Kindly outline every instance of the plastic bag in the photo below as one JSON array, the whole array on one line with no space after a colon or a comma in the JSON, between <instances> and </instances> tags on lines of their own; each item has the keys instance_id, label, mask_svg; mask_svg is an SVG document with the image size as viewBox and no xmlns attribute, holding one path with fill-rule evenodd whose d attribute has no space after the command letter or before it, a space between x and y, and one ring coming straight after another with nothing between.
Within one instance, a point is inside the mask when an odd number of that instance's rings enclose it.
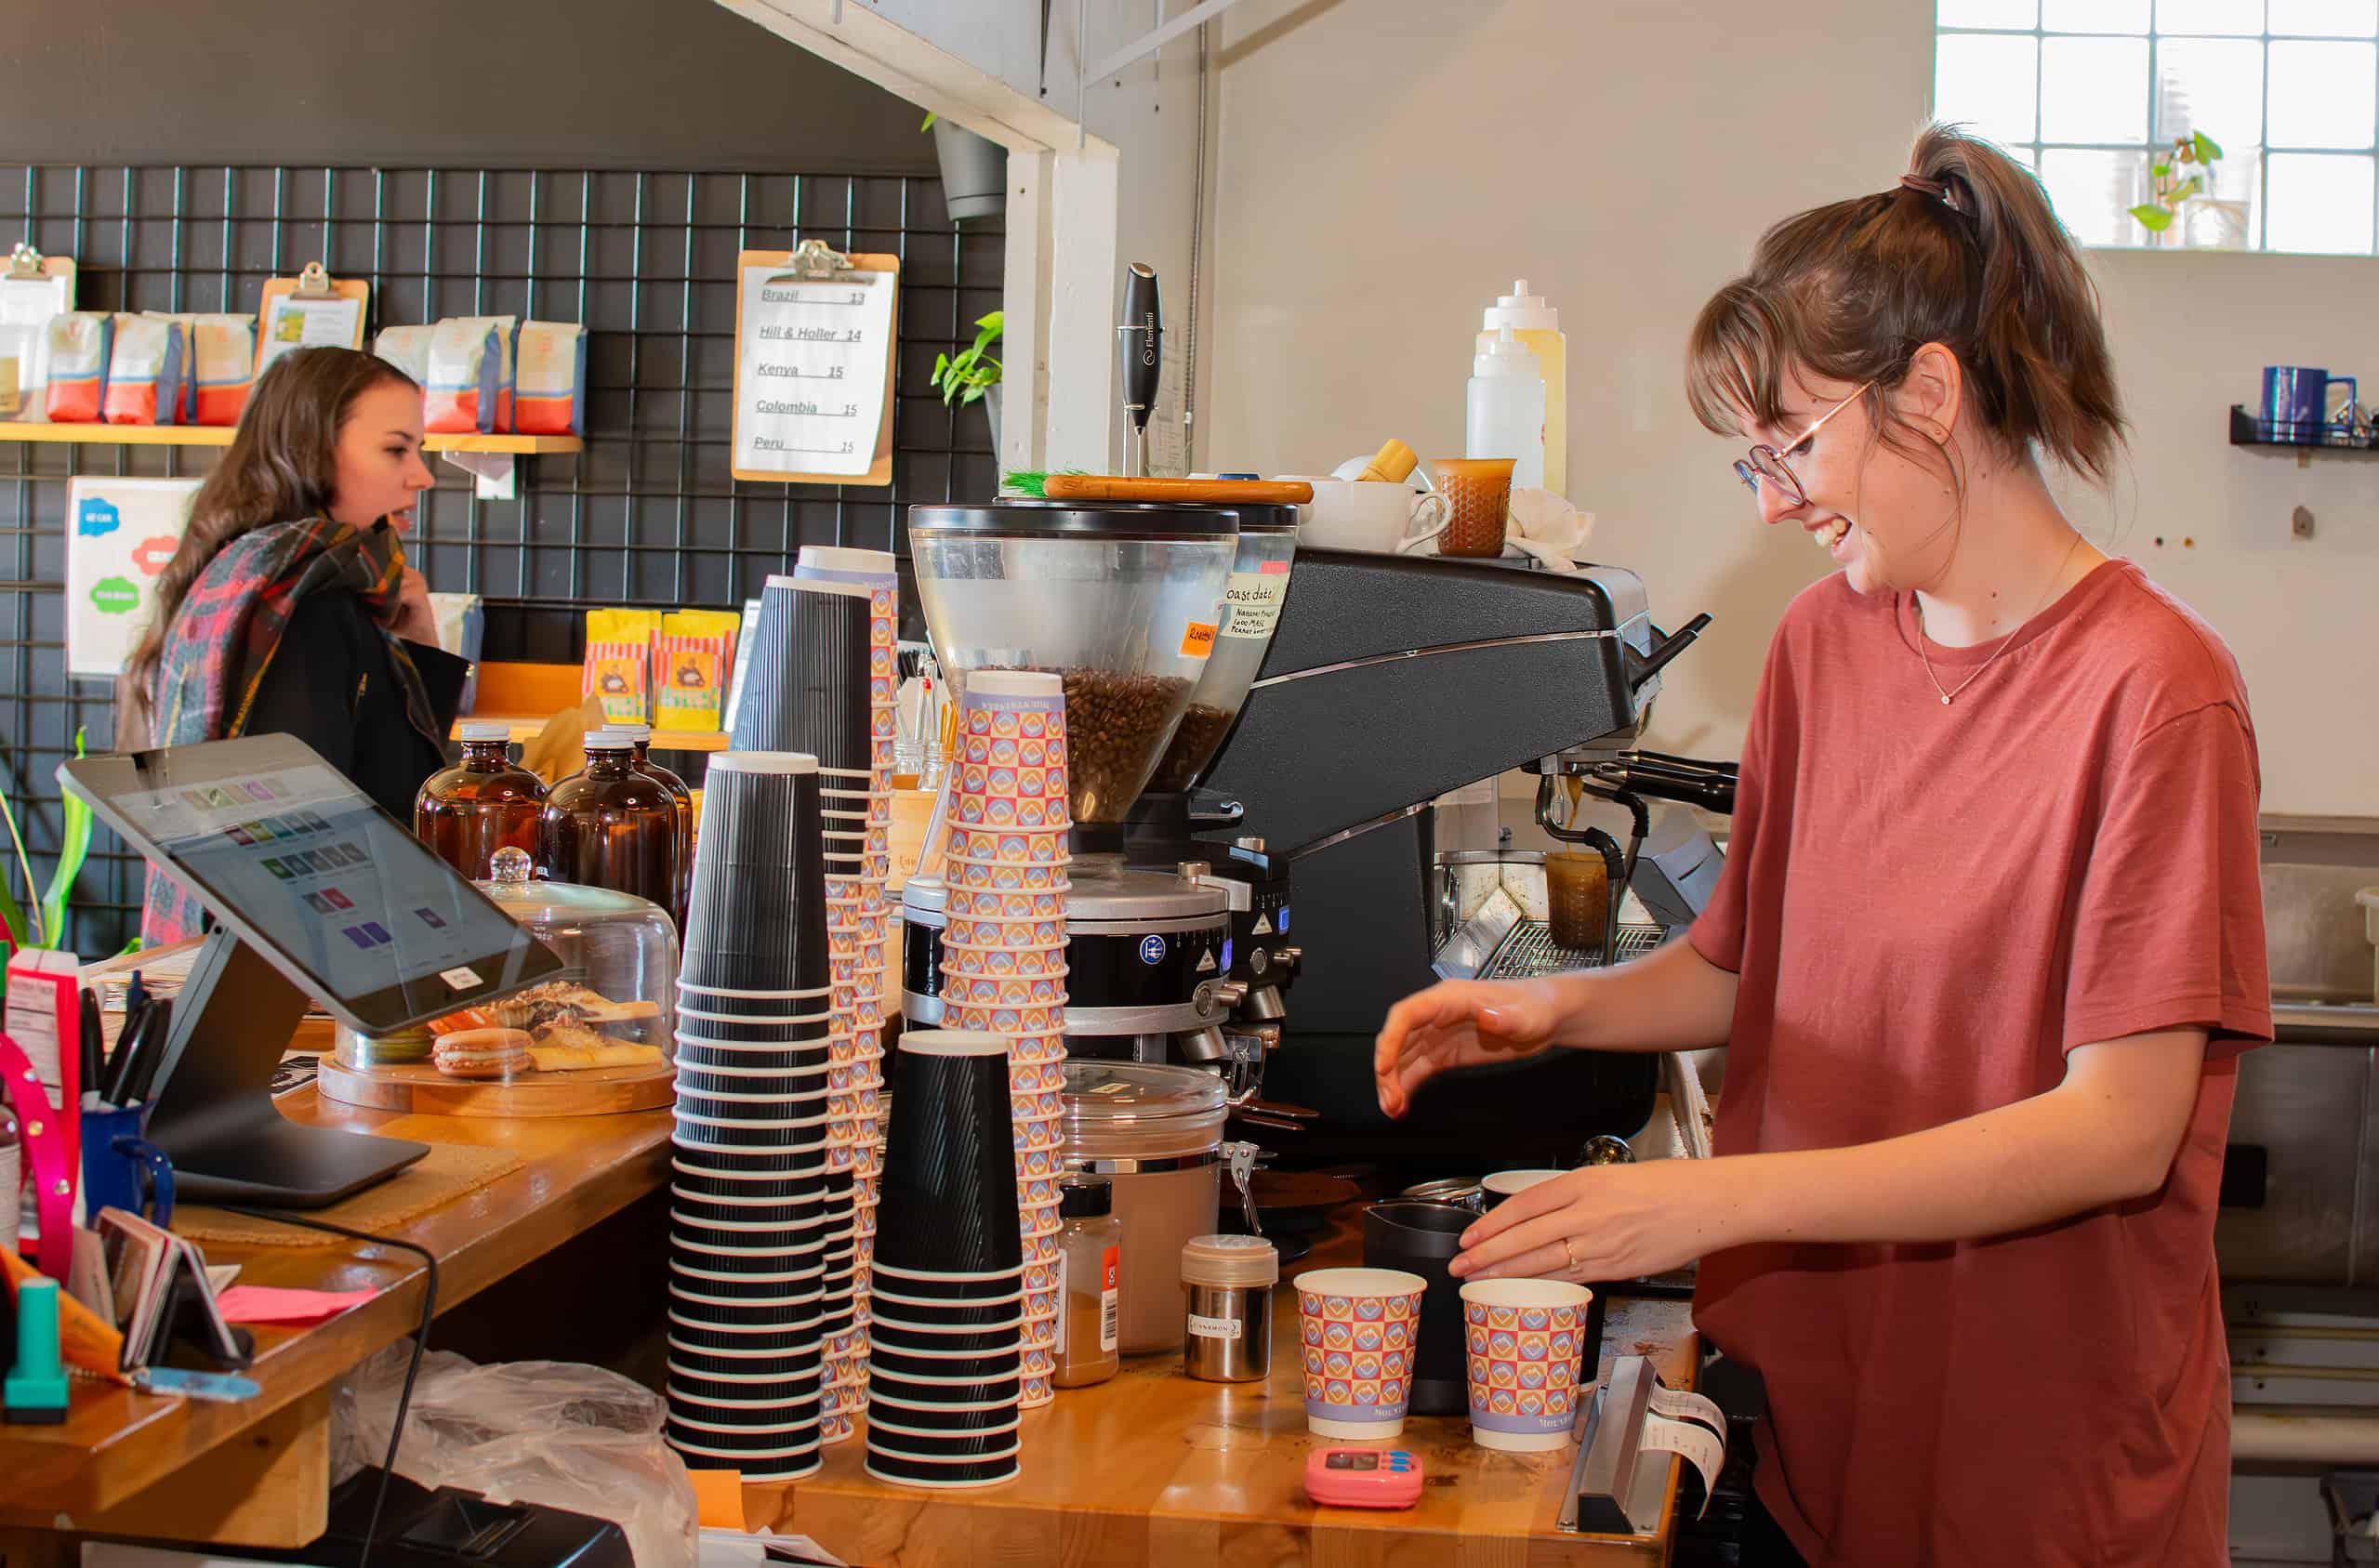
<instances>
[{"instance_id":1,"label":"plastic bag","mask_svg":"<svg viewBox=\"0 0 2379 1568\"><path fill-rule=\"evenodd\" d=\"M627 1532L639 1568L691 1568L697 1557L697 1504L683 1461L662 1442L664 1400L624 1377L587 1364L531 1361L482 1366L452 1352L426 1353L406 1416L396 1472L423 1487L453 1486L500 1502L541 1503L616 1522ZM384 1460L411 1345L401 1340L357 1368L338 1389L333 1408L333 1483Z\"/></svg>"}]
</instances>

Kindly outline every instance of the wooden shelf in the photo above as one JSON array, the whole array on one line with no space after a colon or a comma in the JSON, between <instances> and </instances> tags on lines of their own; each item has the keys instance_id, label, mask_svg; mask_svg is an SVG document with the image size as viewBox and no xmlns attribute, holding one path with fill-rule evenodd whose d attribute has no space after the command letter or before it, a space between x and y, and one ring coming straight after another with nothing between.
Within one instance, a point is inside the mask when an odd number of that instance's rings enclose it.
<instances>
[{"instance_id":1,"label":"wooden shelf","mask_svg":"<svg viewBox=\"0 0 2379 1568\"><path fill-rule=\"evenodd\" d=\"M0 422L0 441L97 444L199 446L229 446L237 432L234 427L184 426L166 427L76 423L49 424ZM547 435L430 433L424 438L424 451L521 455L574 454L585 449L582 437Z\"/></svg>"},{"instance_id":2,"label":"wooden shelf","mask_svg":"<svg viewBox=\"0 0 2379 1568\"><path fill-rule=\"evenodd\" d=\"M729 738L724 732L655 730L651 739L655 751L717 752L728 748ZM458 720L450 737L458 740L461 722L505 722L509 728L509 739L515 743L526 743L539 734L552 717L476 713Z\"/></svg>"}]
</instances>

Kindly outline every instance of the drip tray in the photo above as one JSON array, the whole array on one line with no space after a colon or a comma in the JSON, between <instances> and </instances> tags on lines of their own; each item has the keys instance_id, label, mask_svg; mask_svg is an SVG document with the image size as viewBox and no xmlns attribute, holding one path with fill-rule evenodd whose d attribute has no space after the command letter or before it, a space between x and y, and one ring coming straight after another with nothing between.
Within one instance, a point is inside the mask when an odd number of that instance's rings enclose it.
<instances>
[{"instance_id":1,"label":"drip tray","mask_svg":"<svg viewBox=\"0 0 2379 1568\"><path fill-rule=\"evenodd\" d=\"M1474 976L1481 980L1527 979L1602 966L1605 961L1599 948L1578 950L1554 945L1548 923L1524 919L1515 924ZM1624 962L1651 952L1661 944L1664 934L1660 927L1648 924L1623 924L1619 926L1615 962Z\"/></svg>"}]
</instances>

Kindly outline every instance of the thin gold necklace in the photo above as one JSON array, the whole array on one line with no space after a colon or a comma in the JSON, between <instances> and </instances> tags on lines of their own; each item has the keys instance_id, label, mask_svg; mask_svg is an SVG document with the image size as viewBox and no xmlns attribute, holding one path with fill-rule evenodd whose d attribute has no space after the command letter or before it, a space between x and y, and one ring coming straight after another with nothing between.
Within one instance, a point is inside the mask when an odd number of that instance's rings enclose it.
<instances>
[{"instance_id":1,"label":"thin gold necklace","mask_svg":"<svg viewBox=\"0 0 2379 1568\"><path fill-rule=\"evenodd\" d=\"M2031 613L2002 639L2000 644L1980 665L1954 688L1943 689L1926 652L1922 597L1914 598L1915 613L1919 627L1919 654L1924 669L1943 705L1950 705L1955 698L1985 672L2012 644L2015 634L2045 609L2073 555L2082 541L2082 535L2075 530L2072 541L2050 580L2047 589Z\"/></svg>"}]
</instances>

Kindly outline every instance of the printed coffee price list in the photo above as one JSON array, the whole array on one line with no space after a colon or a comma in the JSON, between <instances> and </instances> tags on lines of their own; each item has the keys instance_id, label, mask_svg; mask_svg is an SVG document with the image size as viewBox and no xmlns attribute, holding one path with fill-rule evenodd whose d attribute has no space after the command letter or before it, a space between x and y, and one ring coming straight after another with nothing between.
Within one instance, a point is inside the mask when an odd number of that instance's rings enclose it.
<instances>
[{"instance_id":1,"label":"printed coffee price list","mask_svg":"<svg viewBox=\"0 0 2379 1568\"><path fill-rule=\"evenodd\" d=\"M814 281L795 277L782 265L743 267L734 468L791 474L866 475L874 460L885 409L886 380L891 369L895 273L858 273Z\"/></svg>"}]
</instances>

